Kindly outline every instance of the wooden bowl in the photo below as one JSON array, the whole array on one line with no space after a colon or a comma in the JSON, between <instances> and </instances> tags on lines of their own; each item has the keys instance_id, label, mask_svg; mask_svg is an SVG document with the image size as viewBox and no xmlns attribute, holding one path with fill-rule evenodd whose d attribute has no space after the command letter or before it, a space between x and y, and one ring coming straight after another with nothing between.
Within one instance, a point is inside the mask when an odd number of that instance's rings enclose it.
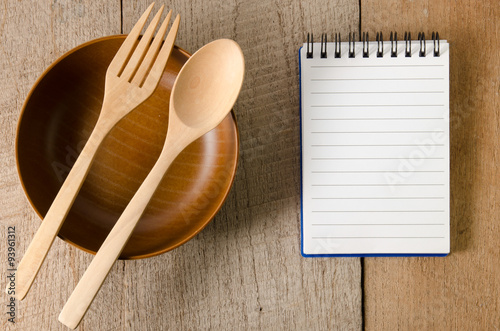
<instances>
[{"instance_id":1,"label":"wooden bowl","mask_svg":"<svg viewBox=\"0 0 500 331\"><path fill-rule=\"evenodd\" d=\"M126 36L113 36L95 40L82 45L65 54L47 69L38 80L30 92L23 107L17 130L16 149L18 172L27 197L38 214L43 218L96 123L102 103L106 69ZM147 175L159 156L165 139L167 128L170 92L177 74L190 54L175 46L159 85L154 95L119 122L102 144L88 175L59 233L59 237L79 248L92 253L96 252L128 203ZM190 145L176 159L166 174L121 255L120 259L135 259L149 257L166 252L186 242L204 228L221 207L230 189L235 175L239 148L237 127L234 116L231 112L219 126Z\"/></svg>"}]
</instances>

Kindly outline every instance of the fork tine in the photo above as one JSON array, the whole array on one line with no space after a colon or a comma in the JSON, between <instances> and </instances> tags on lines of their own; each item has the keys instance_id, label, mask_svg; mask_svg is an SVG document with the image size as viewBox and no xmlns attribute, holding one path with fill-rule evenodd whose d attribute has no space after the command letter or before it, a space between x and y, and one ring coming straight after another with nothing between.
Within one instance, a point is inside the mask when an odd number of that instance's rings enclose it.
<instances>
[{"instance_id":1,"label":"fork tine","mask_svg":"<svg viewBox=\"0 0 500 331\"><path fill-rule=\"evenodd\" d=\"M164 9L164 5L163 4L152 20L134 51L133 52L123 71L119 76L124 79L131 81L136 72L148 49L150 45L152 38Z\"/></svg>"},{"instance_id":2,"label":"fork tine","mask_svg":"<svg viewBox=\"0 0 500 331\"><path fill-rule=\"evenodd\" d=\"M112 71L117 74L119 73L124 66L127 59L130 53L133 49L144 26L150 14L155 3L153 2L146 10L134 26L121 46L112 61L108 68L108 72Z\"/></svg>"},{"instance_id":3,"label":"fork tine","mask_svg":"<svg viewBox=\"0 0 500 331\"><path fill-rule=\"evenodd\" d=\"M144 82L143 87L146 88L150 88L154 89L157 85L165 68L168 59L171 53L177 33L179 27L180 19L180 15L177 15L166 38L164 42L149 74Z\"/></svg>"},{"instance_id":4,"label":"fork tine","mask_svg":"<svg viewBox=\"0 0 500 331\"><path fill-rule=\"evenodd\" d=\"M159 29L145 57L136 73L133 78L131 82L141 86L145 79L147 74L153 65L155 59L158 54L158 50L160 49L161 43L166 33L168 25L170 21L172 10L170 10Z\"/></svg>"}]
</instances>

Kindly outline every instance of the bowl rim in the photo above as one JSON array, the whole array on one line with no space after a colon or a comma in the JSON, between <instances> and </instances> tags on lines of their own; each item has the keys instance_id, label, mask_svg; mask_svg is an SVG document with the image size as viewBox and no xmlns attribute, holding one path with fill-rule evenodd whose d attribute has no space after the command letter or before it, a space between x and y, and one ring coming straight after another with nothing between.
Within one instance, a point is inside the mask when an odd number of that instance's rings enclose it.
<instances>
[{"instance_id":1,"label":"bowl rim","mask_svg":"<svg viewBox=\"0 0 500 331\"><path fill-rule=\"evenodd\" d=\"M24 194L32 208L40 218L42 222L44 218L39 211L28 193L20 168L19 159L19 134L22 121L27 105L38 86L50 71L63 60L72 54L81 49L93 44L114 39L123 39L128 35L124 34L116 34L97 38L83 43L71 49L60 56L49 65L40 75L32 86L25 98L20 111L17 123L15 139L15 156L17 172ZM222 198L213 212L207 218L206 222L185 238L174 245L150 253L125 257L119 257L120 260L134 260L152 257L163 254L180 246L191 240L209 224L220 210L222 206L225 202L233 186L237 171L240 155L240 142L239 131L234 109L230 111L235 128L235 132L236 138L235 145L235 159L234 166L230 169L231 177L226 190L223 194ZM95 255L97 252L77 244L67 238L62 236L58 232L57 236L63 241L81 250ZM189 58L192 54L177 45L173 46Z\"/></svg>"}]
</instances>

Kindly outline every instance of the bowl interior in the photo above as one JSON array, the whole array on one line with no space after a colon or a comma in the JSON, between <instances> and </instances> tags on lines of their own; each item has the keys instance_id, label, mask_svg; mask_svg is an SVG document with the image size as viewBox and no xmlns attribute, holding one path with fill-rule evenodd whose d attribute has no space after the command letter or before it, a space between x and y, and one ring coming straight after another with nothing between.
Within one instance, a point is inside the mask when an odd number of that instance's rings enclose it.
<instances>
[{"instance_id":1,"label":"bowl interior","mask_svg":"<svg viewBox=\"0 0 500 331\"><path fill-rule=\"evenodd\" d=\"M48 68L32 89L24 105L18 127L16 146L16 153L19 174L28 199L41 217L45 215L63 182L88 138L98 118L102 102L106 69L125 37L114 36L99 39L83 45L69 52ZM59 237L87 251L95 253L154 164L162 149L167 129L170 92L176 76L189 54L175 46L159 85L153 96L120 121L105 139L98 152L87 177L59 233ZM169 169L144 213L120 257L124 259L143 258L163 253L180 245L194 236L211 220L226 198L235 175L238 153L238 136L236 124L233 114L229 114L219 126L193 143L180 154Z\"/></svg>"}]
</instances>

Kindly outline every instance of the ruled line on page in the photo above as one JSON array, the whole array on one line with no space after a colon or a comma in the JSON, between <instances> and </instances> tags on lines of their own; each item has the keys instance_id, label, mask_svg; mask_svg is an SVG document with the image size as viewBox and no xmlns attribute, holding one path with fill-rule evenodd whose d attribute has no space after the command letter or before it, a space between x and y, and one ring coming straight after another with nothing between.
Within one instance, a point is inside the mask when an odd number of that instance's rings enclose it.
<instances>
[{"instance_id":1,"label":"ruled line on page","mask_svg":"<svg viewBox=\"0 0 500 331\"><path fill-rule=\"evenodd\" d=\"M311 94L316 95L322 95L343 94L433 94L444 93L444 91L326 91L324 92L311 92Z\"/></svg>"},{"instance_id":2,"label":"ruled line on page","mask_svg":"<svg viewBox=\"0 0 500 331\"><path fill-rule=\"evenodd\" d=\"M442 236L407 236L403 237L399 236L386 236L382 237L374 236L362 236L364 237L356 236L313 236L312 239L443 239L446 237Z\"/></svg>"},{"instance_id":3,"label":"ruled line on page","mask_svg":"<svg viewBox=\"0 0 500 331\"><path fill-rule=\"evenodd\" d=\"M351 158L353 157L347 158L325 157L312 157L311 160L441 160L445 158L443 157L418 157L414 158L406 157L361 157Z\"/></svg>"},{"instance_id":4,"label":"ruled line on page","mask_svg":"<svg viewBox=\"0 0 500 331\"><path fill-rule=\"evenodd\" d=\"M442 107L445 105L443 104L372 104L368 105L358 104L351 105L345 104L347 105L311 105L311 107L316 108L324 108L329 107L327 108L344 107L364 107L362 108L369 107Z\"/></svg>"},{"instance_id":5,"label":"ruled line on page","mask_svg":"<svg viewBox=\"0 0 500 331\"><path fill-rule=\"evenodd\" d=\"M444 67L444 65L440 64L415 64L411 65L407 64L402 64L400 65L312 65L309 67L314 68L357 68L355 67L364 68L368 68L373 67L377 68L382 67L390 67L388 68L397 67L419 67L417 68L426 67Z\"/></svg>"},{"instance_id":6,"label":"ruled line on page","mask_svg":"<svg viewBox=\"0 0 500 331\"><path fill-rule=\"evenodd\" d=\"M360 120L364 121L369 120L442 120L445 118L441 117L420 118L419 117L415 118L416 117L412 118L408 117L406 118L312 118L310 119L314 121L318 120L323 121L328 120L334 120L338 121L347 120Z\"/></svg>"},{"instance_id":7,"label":"ruled line on page","mask_svg":"<svg viewBox=\"0 0 500 331\"><path fill-rule=\"evenodd\" d=\"M358 199L362 200L366 199L367 200L375 200L382 199L380 200L389 199L444 199L444 197L312 197L313 200L358 200Z\"/></svg>"},{"instance_id":8,"label":"ruled line on page","mask_svg":"<svg viewBox=\"0 0 500 331\"><path fill-rule=\"evenodd\" d=\"M407 213L422 212L437 213L444 212L444 210L312 210L313 213L387 213L401 213Z\"/></svg>"},{"instance_id":9,"label":"ruled line on page","mask_svg":"<svg viewBox=\"0 0 500 331\"><path fill-rule=\"evenodd\" d=\"M442 183L434 183L424 184L420 183L416 184L389 184L391 183L383 184L373 184L367 183L369 184L311 184L311 186L316 187L327 186L325 187L332 186L443 186L446 184Z\"/></svg>"},{"instance_id":10,"label":"ruled line on page","mask_svg":"<svg viewBox=\"0 0 500 331\"><path fill-rule=\"evenodd\" d=\"M313 223L312 226L366 226L443 226L446 224L442 223L331 223L325 224L317 223Z\"/></svg>"},{"instance_id":11,"label":"ruled line on page","mask_svg":"<svg viewBox=\"0 0 500 331\"><path fill-rule=\"evenodd\" d=\"M404 174L407 173L439 173L446 172L443 170L401 170L395 169L393 170L338 170L315 170L311 171L311 173L316 174L367 174L382 173L384 174L388 172L395 172Z\"/></svg>"},{"instance_id":12,"label":"ruled line on page","mask_svg":"<svg viewBox=\"0 0 500 331\"><path fill-rule=\"evenodd\" d=\"M393 77L395 78L319 78L311 79L311 81L414 81L435 80L443 80L445 79L440 77L426 78L415 77L413 78L399 78Z\"/></svg>"},{"instance_id":13,"label":"ruled line on page","mask_svg":"<svg viewBox=\"0 0 500 331\"><path fill-rule=\"evenodd\" d=\"M399 147L397 146L404 147L408 147L415 146L419 147L440 146L446 146L443 144L312 144L309 146L314 147Z\"/></svg>"},{"instance_id":14,"label":"ruled line on page","mask_svg":"<svg viewBox=\"0 0 500 331\"><path fill-rule=\"evenodd\" d=\"M313 131L310 133L315 134L360 134L358 133L367 134L367 133L371 134L375 133L376 134L381 133L379 134L384 134L384 133L388 134L403 133L401 134L420 133L444 133L444 131L433 130L429 131L430 130L426 130L422 131Z\"/></svg>"}]
</instances>

